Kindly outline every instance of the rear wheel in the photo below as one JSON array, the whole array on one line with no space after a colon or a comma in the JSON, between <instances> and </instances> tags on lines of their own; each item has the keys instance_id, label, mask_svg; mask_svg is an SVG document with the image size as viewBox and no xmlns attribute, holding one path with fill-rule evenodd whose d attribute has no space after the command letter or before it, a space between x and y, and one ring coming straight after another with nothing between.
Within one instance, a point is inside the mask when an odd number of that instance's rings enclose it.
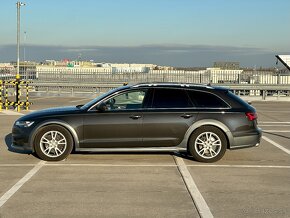
<instances>
[{"instance_id":1,"label":"rear wheel","mask_svg":"<svg viewBox=\"0 0 290 218\"><path fill-rule=\"evenodd\" d=\"M208 162L206 163L214 162L219 160L223 157L227 147L227 141L226 137L223 132L219 129L213 126L204 126L197 129L197 130L193 132L190 138L188 148L189 152L193 157L196 160L202 162Z\"/></svg>"},{"instance_id":2,"label":"rear wheel","mask_svg":"<svg viewBox=\"0 0 290 218\"><path fill-rule=\"evenodd\" d=\"M64 128L60 126L56 125L50 125L44 127L40 129L36 135L35 142L35 151L38 157L46 161L59 161L64 159L71 153L73 146L73 140L69 132Z\"/></svg>"}]
</instances>

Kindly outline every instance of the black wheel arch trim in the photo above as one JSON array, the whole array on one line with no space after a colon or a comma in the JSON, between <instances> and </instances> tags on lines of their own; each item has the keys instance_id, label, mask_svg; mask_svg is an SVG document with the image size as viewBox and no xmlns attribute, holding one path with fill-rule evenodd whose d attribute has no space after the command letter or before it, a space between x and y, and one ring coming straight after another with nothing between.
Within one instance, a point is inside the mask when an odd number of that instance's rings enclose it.
<instances>
[{"instance_id":1,"label":"black wheel arch trim","mask_svg":"<svg viewBox=\"0 0 290 218\"><path fill-rule=\"evenodd\" d=\"M230 148L233 143L234 143L234 139L232 134L230 130L226 125L221 122L217 120L207 119L203 119L205 120L200 120L193 123L194 124L190 126L185 135L186 147L187 149L189 141L191 135L194 131L200 127L205 126L213 126L218 128L222 130L224 133L227 139L228 143L227 148Z\"/></svg>"},{"instance_id":2,"label":"black wheel arch trim","mask_svg":"<svg viewBox=\"0 0 290 218\"><path fill-rule=\"evenodd\" d=\"M39 129L45 126L50 125L58 125L63 127L68 130L71 135L73 139L75 149L79 147L79 140L78 136L76 132L68 123L61 120L51 119L53 120L48 120L40 123L35 126L32 131L32 133L29 137L29 145L31 146L33 153L34 151L34 140L37 133Z\"/></svg>"}]
</instances>

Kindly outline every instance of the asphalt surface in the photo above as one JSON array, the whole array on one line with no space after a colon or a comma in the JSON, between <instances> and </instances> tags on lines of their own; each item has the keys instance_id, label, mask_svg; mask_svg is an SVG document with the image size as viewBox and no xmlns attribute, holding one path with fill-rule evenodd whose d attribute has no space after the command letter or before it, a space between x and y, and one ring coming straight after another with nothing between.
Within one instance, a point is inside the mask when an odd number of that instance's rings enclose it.
<instances>
[{"instance_id":1,"label":"asphalt surface","mask_svg":"<svg viewBox=\"0 0 290 218\"><path fill-rule=\"evenodd\" d=\"M43 162L31 155L8 151L8 147L11 142L11 128L14 122L21 114L2 111L0 117L0 218L7 217L170 217L243 217L290 217L290 102L252 102L258 111L259 125L263 130L263 138L260 147L240 150L228 151L222 160L212 164L202 164L178 154L136 154L132 153L122 154L71 154L67 160L59 162ZM81 104L86 102L90 99L62 97L34 97L32 110L50 107Z\"/></svg>"}]
</instances>

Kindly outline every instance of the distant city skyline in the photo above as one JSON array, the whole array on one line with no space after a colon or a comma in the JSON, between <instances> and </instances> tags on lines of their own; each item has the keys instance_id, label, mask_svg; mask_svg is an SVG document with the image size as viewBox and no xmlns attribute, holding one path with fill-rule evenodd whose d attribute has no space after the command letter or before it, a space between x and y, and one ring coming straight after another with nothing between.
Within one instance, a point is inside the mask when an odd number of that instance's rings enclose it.
<instances>
[{"instance_id":1,"label":"distant city skyline","mask_svg":"<svg viewBox=\"0 0 290 218\"><path fill-rule=\"evenodd\" d=\"M87 60L93 59L97 62L151 63L160 65L177 66L211 66L216 61L239 61L242 67L268 67L275 66L275 54L290 54L290 29L286 27L285 22L290 19L290 0L276 0L206 0L202 1L188 0L108 0L104 1L92 0L53 0L47 1L25 0L26 6L21 7L21 60L24 60L24 47L26 60L64 59L65 58L76 59L80 57ZM3 0L1 4L0 23L1 27L0 42L0 62L16 60L16 0Z\"/></svg>"}]
</instances>

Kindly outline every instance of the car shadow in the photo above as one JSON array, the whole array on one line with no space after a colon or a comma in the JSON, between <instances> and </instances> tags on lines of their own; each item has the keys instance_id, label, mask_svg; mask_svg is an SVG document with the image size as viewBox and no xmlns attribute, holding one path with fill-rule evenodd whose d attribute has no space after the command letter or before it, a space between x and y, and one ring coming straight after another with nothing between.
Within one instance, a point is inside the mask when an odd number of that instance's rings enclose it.
<instances>
[{"instance_id":1,"label":"car shadow","mask_svg":"<svg viewBox=\"0 0 290 218\"><path fill-rule=\"evenodd\" d=\"M175 156L188 160L192 161L196 161L194 158L187 153L186 152L182 152L162 151L144 151L140 152L136 151L116 152L112 151L101 152L93 151L74 151L73 149L72 154L86 155L101 155L99 154L106 155L144 155L148 154L149 155L171 155L172 157Z\"/></svg>"},{"instance_id":2,"label":"car shadow","mask_svg":"<svg viewBox=\"0 0 290 218\"><path fill-rule=\"evenodd\" d=\"M25 151L13 148L12 145L12 133L11 133L5 136L5 142L8 149L8 151L15 153L24 154L31 154L31 152L27 151Z\"/></svg>"}]
</instances>

